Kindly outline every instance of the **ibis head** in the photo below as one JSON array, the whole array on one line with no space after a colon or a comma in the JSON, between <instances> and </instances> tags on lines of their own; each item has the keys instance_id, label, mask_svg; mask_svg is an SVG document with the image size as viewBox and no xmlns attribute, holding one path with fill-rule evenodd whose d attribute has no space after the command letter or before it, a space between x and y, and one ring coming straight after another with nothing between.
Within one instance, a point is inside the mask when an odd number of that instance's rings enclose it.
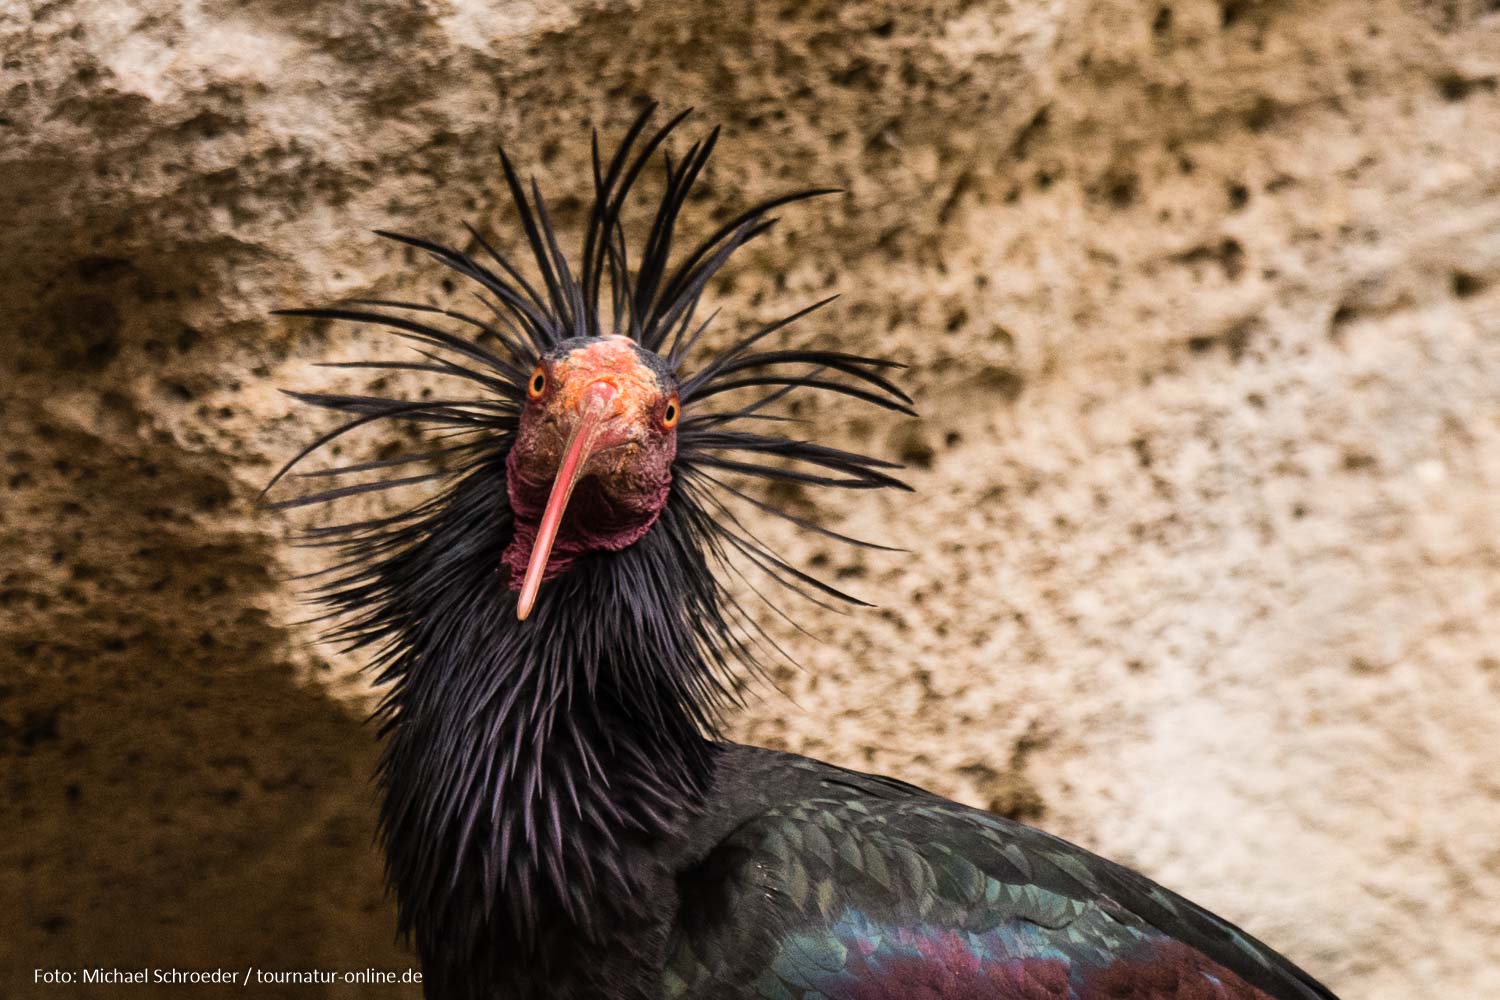
<instances>
[{"instance_id":1,"label":"ibis head","mask_svg":"<svg viewBox=\"0 0 1500 1000\"><path fill-rule=\"evenodd\" d=\"M596 551L617 551L639 540L657 520L669 496L681 408L676 381L660 357L625 336L568 339L541 357L527 379L516 439L507 459L507 488L516 530L504 555L512 589L519 591L517 617L527 619L543 582L565 571L577 557Z\"/></svg>"}]
</instances>

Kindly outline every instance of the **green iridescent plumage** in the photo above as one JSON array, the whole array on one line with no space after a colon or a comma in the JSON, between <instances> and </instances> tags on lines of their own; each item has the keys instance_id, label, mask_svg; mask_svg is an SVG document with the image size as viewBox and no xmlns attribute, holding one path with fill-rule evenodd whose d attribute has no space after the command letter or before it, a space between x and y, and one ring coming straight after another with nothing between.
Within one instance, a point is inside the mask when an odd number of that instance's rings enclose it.
<instances>
[{"instance_id":1,"label":"green iridescent plumage","mask_svg":"<svg viewBox=\"0 0 1500 1000\"><path fill-rule=\"evenodd\" d=\"M930 962L935 954L954 952L975 963L976 981L994 979L985 970L1038 962L1069 981L1068 999L1091 997L1089 982L1127 959L1151 968L1163 953L1180 966L1185 998L1193 983L1223 979L1226 997L1327 998L1332 995L1276 954L1227 923L1144 878L1040 831L945 800L891 779L862 775L789 755L733 747L720 766L733 777L738 820L680 879L693 916L680 922L669 953L665 997L797 997L885 996L868 978L888 959ZM848 970L855 964L866 978L857 994L849 994ZM996 994L1021 1000L1047 995L1043 984L1036 991Z\"/></svg>"}]
</instances>

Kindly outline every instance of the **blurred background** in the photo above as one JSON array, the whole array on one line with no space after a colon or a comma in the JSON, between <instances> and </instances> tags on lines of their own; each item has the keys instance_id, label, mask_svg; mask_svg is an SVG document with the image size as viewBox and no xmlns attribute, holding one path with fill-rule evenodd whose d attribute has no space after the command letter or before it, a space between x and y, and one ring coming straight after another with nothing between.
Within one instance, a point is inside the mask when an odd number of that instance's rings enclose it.
<instances>
[{"instance_id":1,"label":"blurred background","mask_svg":"<svg viewBox=\"0 0 1500 1000\"><path fill-rule=\"evenodd\" d=\"M766 498L831 526L908 548L909 555L855 553L771 523L766 537L880 608L836 616L782 597L809 636L762 616L795 657L733 722L733 737L885 772L1038 825L1148 873L1260 935L1348 998L1500 997L1500 7L1491 0L1056 0L658 3L467 0L37 0L0 9L0 913L0 995L61 997L89 990L33 984L34 967L405 969L373 839L371 697L353 662L317 642L291 577L317 564L285 543L290 521L255 502L271 471L329 423L276 391L346 384L312 362L392 354L376 332L269 318L268 309L378 293L440 301L457 292L439 269L369 234L379 226L463 244L465 219L518 245L497 172L496 142L535 175L569 234L586 208L589 127L617 137L647 95L697 112L677 146L719 122L726 133L685 226L700 234L751 200L803 185L838 185L843 194L799 205L713 289L722 338L837 291L796 336L904 361L919 422L839 404L804 407L822 437L905 461L916 495L848 497L780 489ZM404 996L399 987L296 986L258 996ZM222 988L136 987L132 995L218 995Z\"/></svg>"}]
</instances>

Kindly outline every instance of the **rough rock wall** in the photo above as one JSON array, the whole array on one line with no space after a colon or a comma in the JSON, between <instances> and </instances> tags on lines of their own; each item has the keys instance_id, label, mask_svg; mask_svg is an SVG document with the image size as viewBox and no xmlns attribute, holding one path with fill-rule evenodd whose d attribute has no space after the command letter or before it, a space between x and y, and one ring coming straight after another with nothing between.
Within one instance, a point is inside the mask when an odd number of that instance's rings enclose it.
<instances>
[{"instance_id":1,"label":"rough rock wall","mask_svg":"<svg viewBox=\"0 0 1500 1000\"><path fill-rule=\"evenodd\" d=\"M0 993L57 996L30 978L33 966L402 967L369 838L371 741L352 668L298 624L283 523L254 507L255 490L315 427L274 389L330 383L309 361L379 352L374 334L267 319L268 307L373 292L443 297L440 276L367 233L377 225L452 239L474 218L512 242L491 150L502 137L549 192L582 190L588 124L616 134L645 93L727 127L708 185L731 205L802 183L836 183L845 194L785 212L788 225L736 269L720 334L835 290L843 297L804 334L894 355L925 416L914 425L825 406L807 411L831 439L894 452L909 462L917 497L773 497L844 528L905 543L910 556L860 556L770 527L770 535L885 609L839 617L798 609L817 643L767 618L803 664L735 722L736 736L880 770L1028 819L1152 874L1259 933L1349 997L1500 996L1500 504L1500 14L1485 0L1026 0L1014 3L550 4L376 0L353 5L257 0L56 0L0 8L0 434L0 784L0 911L21 916L0 942ZM562 199L559 221L576 224L581 202Z\"/></svg>"}]
</instances>

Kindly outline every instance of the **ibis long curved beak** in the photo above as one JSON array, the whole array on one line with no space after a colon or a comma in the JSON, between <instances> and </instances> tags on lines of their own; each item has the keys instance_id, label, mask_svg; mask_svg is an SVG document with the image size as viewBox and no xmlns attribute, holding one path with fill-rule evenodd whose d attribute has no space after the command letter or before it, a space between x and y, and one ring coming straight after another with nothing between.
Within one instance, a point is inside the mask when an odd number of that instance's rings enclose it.
<instances>
[{"instance_id":1,"label":"ibis long curved beak","mask_svg":"<svg viewBox=\"0 0 1500 1000\"><path fill-rule=\"evenodd\" d=\"M599 436L614 408L613 403L619 389L610 382L601 380L590 384L583 392L577 408L578 416L565 447L533 545L517 604L517 618L523 622L532 611L567 504L595 449Z\"/></svg>"}]
</instances>

